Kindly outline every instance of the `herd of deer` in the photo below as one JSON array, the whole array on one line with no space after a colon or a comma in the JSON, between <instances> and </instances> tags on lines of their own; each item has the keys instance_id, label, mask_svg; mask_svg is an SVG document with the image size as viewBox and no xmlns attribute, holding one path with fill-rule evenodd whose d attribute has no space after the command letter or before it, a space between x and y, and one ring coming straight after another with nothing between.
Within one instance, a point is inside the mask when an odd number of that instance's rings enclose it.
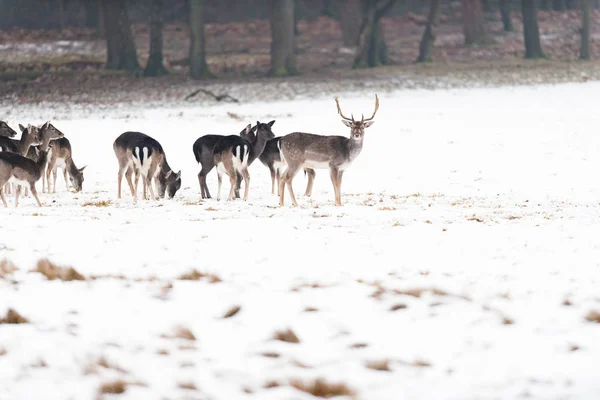
<instances>
[{"instance_id":1,"label":"herd of deer","mask_svg":"<svg viewBox=\"0 0 600 400\"><path fill-rule=\"evenodd\" d=\"M217 200L220 200L223 173L227 174L230 181L228 200L239 198L242 179L245 185L243 200L247 200L250 180L248 168L257 158L270 170L272 185L271 191L274 195L276 182L280 205L284 206L284 191L286 184L293 204L298 205L290 182L301 168L309 176L305 196L311 195L316 169L329 169L335 195L335 206L341 206L341 184L344 171L359 155L363 146L364 130L371 125L379 107L379 100L376 95L375 109L371 118L357 120L344 116L336 97L337 110L344 124L351 128L350 137L332 135L328 136L299 132L276 137L271 129L275 121L246 126L238 135L205 135L197 139L193 146L193 153L200 167L198 177L202 199L211 198L206 181L207 174L216 166L218 178ZM53 192L56 191L57 167L62 169L68 191L71 185L76 193L82 189L84 168L77 168L73 160L70 142L63 133L48 122L40 126L19 126L22 133L20 140L12 139L17 133L4 122L0 120L0 197L5 207L9 207L4 194L15 190L15 207L17 206L22 186L31 191L38 205L41 206L35 184L42 177L42 192L50 191L50 178L53 174ZM147 200L147 189L153 199L173 198L181 185L181 171L175 173L168 164L164 150L158 141L143 133L130 131L122 134L114 141L113 148L119 165L118 176L118 198L121 199L121 185L124 174L133 196L137 202L137 189L140 176L143 184L143 198ZM153 183L158 193L154 192Z\"/></svg>"}]
</instances>

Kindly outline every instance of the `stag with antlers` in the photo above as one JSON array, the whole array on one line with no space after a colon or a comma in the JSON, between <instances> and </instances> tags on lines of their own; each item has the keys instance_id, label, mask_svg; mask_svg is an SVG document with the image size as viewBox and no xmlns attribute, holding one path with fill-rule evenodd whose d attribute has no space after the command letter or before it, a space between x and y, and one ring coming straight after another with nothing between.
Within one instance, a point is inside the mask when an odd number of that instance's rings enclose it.
<instances>
[{"instance_id":1,"label":"stag with antlers","mask_svg":"<svg viewBox=\"0 0 600 400\"><path fill-rule=\"evenodd\" d=\"M364 130L373 124L373 120L379 108L379 101L376 94L375 109L371 118L365 119L363 114L360 121L355 120L352 114L350 119L342 114L337 96L335 99L339 115L343 118L342 122L351 129L349 138L341 136L326 136L299 132L295 132L282 137L279 145L282 159L287 165L287 169L282 175L279 182L280 205L284 206L284 191L286 182L293 205L298 206L292 187L292 179L301 168L322 169L329 169L331 178L335 193L335 206L341 206L341 186L343 173L361 152L363 146Z\"/></svg>"}]
</instances>

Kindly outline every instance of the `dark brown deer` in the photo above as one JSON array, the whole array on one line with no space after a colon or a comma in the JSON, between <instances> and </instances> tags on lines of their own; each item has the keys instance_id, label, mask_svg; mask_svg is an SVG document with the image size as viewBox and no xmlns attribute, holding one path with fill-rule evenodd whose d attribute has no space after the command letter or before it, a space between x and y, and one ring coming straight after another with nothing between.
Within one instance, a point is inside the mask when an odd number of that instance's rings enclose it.
<instances>
[{"instance_id":1,"label":"dark brown deer","mask_svg":"<svg viewBox=\"0 0 600 400\"><path fill-rule=\"evenodd\" d=\"M181 171L174 173L167 162L165 153L159 142L144 133L128 131L122 134L114 141L113 148L119 164L118 179L118 198L121 199L121 188L122 178L125 173L126 178L135 201L137 201L137 188L139 176L142 175L143 187L143 198L147 199L146 192L148 187L153 199L157 200L164 197L166 192L169 199L174 197L181 184ZM158 196L155 195L152 183L157 186ZM135 188L132 180L132 176L135 172Z\"/></svg>"},{"instance_id":2,"label":"dark brown deer","mask_svg":"<svg viewBox=\"0 0 600 400\"><path fill-rule=\"evenodd\" d=\"M22 155L11 152L0 152L0 197L5 207L8 207L4 194L4 185L9 182L13 182L17 183L15 202L15 207L17 207L22 185L29 188L37 203L41 207L42 205L37 194L35 184L41 177L47 162L49 146L50 141L64 137L64 134L58 130L47 121L41 128L39 128L29 125L27 129L30 134L35 134L37 138L41 141L40 150L40 155L37 162L34 161Z\"/></svg>"},{"instance_id":3,"label":"dark brown deer","mask_svg":"<svg viewBox=\"0 0 600 400\"><path fill-rule=\"evenodd\" d=\"M350 128L350 137L336 136L326 136L299 132L295 132L282 137L279 145L282 159L287 165L287 169L282 175L279 182L280 200L280 205L284 206L284 190L286 182L293 205L297 205L292 186L292 179L301 168L324 169L329 169L331 178L335 193L335 206L341 206L341 185L344 172L359 155L363 146L364 130L373 124L373 120L379 108L379 101L376 95L375 110L370 118L365 119L363 115L360 121L355 120L352 114L350 119L342 114L337 96L335 99L339 115L343 118L342 122Z\"/></svg>"},{"instance_id":4,"label":"dark brown deer","mask_svg":"<svg viewBox=\"0 0 600 400\"><path fill-rule=\"evenodd\" d=\"M5 122L4 121L0 121L0 137L12 138L16 136L17 133Z\"/></svg>"},{"instance_id":5,"label":"dark brown deer","mask_svg":"<svg viewBox=\"0 0 600 400\"><path fill-rule=\"evenodd\" d=\"M222 175L225 173L229 176L231 185L230 192L227 201L234 200L237 176L242 174L245 184L244 201L248 198L249 183L250 177L248 173L248 166L262 154L268 140L275 137L271 129L275 121L267 123L261 123L257 121L255 138L250 135L247 140L239 136L233 135L227 136L217 142L213 149L215 159L214 163L217 167L218 181L218 189L217 200L220 200L220 196L222 183ZM254 140L253 144L248 140Z\"/></svg>"},{"instance_id":6,"label":"dark brown deer","mask_svg":"<svg viewBox=\"0 0 600 400\"><path fill-rule=\"evenodd\" d=\"M193 143L193 152L196 160L200 166L200 170L198 174L198 178L202 199L211 198L210 192L206 183L206 177L215 166L215 162L213 149L217 142L218 142L227 135L209 134L200 137ZM250 143L255 142L255 137L254 132L257 127L253 127L249 124L241 131L239 135ZM242 176L238 175L236 179L235 197L239 198L239 192Z\"/></svg>"},{"instance_id":7,"label":"dark brown deer","mask_svg":"<svg viewBox=\"0 0 600 400\"><path fill-rule=\"evenodd\" d=\"M31 148L32 147L41 143L37 135L37 128L29 124L26 129L23 125L19 124L19 128L22 133L20 139L13 139L6 136L0 136L0 152L9 152L27 157ZM12 190L16 184L12 183L6 185L5 189L6 193L12 193Z\"/></svg>"}]
</instances>

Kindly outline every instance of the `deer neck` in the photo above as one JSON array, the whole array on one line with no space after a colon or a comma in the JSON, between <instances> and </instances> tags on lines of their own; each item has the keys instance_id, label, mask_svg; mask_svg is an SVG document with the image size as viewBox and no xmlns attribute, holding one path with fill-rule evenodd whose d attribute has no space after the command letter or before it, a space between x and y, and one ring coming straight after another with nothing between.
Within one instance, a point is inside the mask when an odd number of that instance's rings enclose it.
<instances>
[{"instance_id":1,"label":"deer neck","mask_svg":"<svg viewBox=\"0 0 600 400\"><path fill-rule=\"evenodd\" d=\"M70 175L75 176L79 172L72 158L73 157L68 156L65 160L66 167Z\"/></svg>"},{"instance_id":2,"label":"deer neck","mask_svg":"<svg viewBox=\"0 0 600 400\"><path fill-rule=\"evenodd\" d=\"M37 166L40 171L44 168L47 162L48 158L49 149L46 147L45 149L41 150L40 151L38 159L36 163Z\"/></svg>"},{"instance_id":3,"label":"deer neck","mask_svg":"<svg viewBox=\"0 0 600 400\"><path fill-rule=\"evenodd\" d=\"M251 147L251 153L249 159L249 163L247 164L251 164L257 157L261 155L265 148L267 143L268 139L265 135L259 134L258 134L256 139L254 143Z\"/></svg>"},{"instance_id":4,"label":"deer neck","mask_svg":"<svg viewBox=\"0 0 600 400\"><path fill-rule=\"evenodd\" d=\"M19 141L18 145L19 153L20 155L25 156L26 156L30 148L33 143L33 137L29 135L23 135Z\"/></svg>"},{"instance_id":5,"label":"deer neck","mask_svg":"<svg viewBox=\"0 0 600 400\"><path fill-rule=\"evenodd\" d=\"M361 151L363 146L364 137L360 139L353 139L351 136L347 141L347 148L349 161L352 161L357 158Z\"/></svg>"}]
</instances>

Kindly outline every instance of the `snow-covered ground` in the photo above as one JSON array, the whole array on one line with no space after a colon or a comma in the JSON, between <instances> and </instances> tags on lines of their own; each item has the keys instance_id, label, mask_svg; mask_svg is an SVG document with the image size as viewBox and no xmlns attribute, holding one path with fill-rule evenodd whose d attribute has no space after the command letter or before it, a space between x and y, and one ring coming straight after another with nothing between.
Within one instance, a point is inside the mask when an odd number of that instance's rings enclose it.
<instances>
[{"instance_id":1,"label":"snow-covered ground","mask_svg":"<svg viewBox=\"0 0 600 400\"><path fill-rule=\"evenodd\" d=\"M0 399L96 399L101 385L119 379L130 384L118 399L308 399L315 398L290 386L291 379L347 384L356 399L597 399L600 392L600 325L585 320L588 311L600 309L600 178L600 117L596 103L600 82L551 86L379 93L381 105L374 125L367 130L363 152L343 177L343 208L333 206L333 192L327 171L318 170L312 199L302 196L306 180L300 173L294 182L300 208L279 207L267 169L258 161L252 165L249 201L200 201L192 144L198 136L209 133L236 134L248 123L276 121L273 130L278 136L297 130L327 134L349 134L336 113L334 94L278 103L224 104L209 106L116 106L111 110L37 104L22 108L0 104L0 117L13 126L50 120L70 138L77 166L87 165L83 193L67 193L60 172L56 194L42 194L43 209L27 196L17 208L0 209L0 258L12 261L19 269L0 281L0 319L11 307L30 320L30 324L0 325ZM124 182L124 199L116 201L117 165L111 142L125 130L140 130L161 141L173 169L182 171L182 188L174 200L133 202ZM32 270L41 257L76 269L87 281L50 281ZM375 93L340 94L343 112L371 115ZM299 344L273 340L275 333L289 328L298 336ZM180 280L181 275L194 269L221 279ZM196 340L171 337L179 326L189 328ZM213 170L207 182L216 196L216 174ZM232 318L222 318L234 305L242 308ZM387 372L367 367L373 363L386 366Z\"/></svg>"}]
</instances>

